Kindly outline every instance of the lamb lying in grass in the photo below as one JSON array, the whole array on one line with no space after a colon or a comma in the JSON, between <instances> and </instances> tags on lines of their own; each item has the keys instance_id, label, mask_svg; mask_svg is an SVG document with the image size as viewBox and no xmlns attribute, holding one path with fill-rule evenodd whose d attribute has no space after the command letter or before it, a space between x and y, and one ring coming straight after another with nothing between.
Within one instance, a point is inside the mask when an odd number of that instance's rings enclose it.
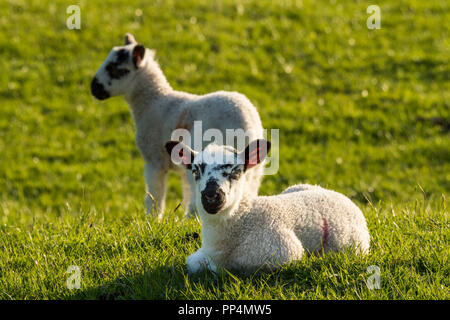
<instances>
[{"instance_id":1,"label":"lamb lying in grass","mask_svg":"<svg viewBox=\"0 0 450 320\"><path fill-rule=\"evenodd\" d=\"M183 205L188 214L194 211L195 194L191 193L193 189L193 179L190 172L186 172L173 164L165 152L164 143L173 138L171 136L175 129L185 129L191 133L192 138L202 141L202 136L207 129L214 129L218 131L225 137L227 130L241 130L248 134L249 141L263 137L263 130L260 118L256 109L248 99L240 93L220 91L204 95L196 95L174 90L169 84L154 57L154 51L147 48L137 43L131 34L127 34L125 38L125 45L113 48L97 72L91 84L92 94L98 99L103 100L113 96L124 95L127 102L130 106L136 127L136 144L145 161L144 174L149 194L146 199L147 213L155 209L160 216L164 210L167 177L169 171L177 171L183 177ZM244 177L252 187L246 190L256 196L259 187L261 178L264 173L261 166ZM194 121L201 121L201 127L199 134L195 132Z\"/></svg>"},{"instance_id":2,"label":"lamb lying in grass","mask_svg":"<svg viewBox=\"0 0 450 320\"><path fill-rule=\"evenodd\" d=\"M201 153L197 153L182 143L171 141L166 144L166 148L174 162L180 163L193 173L195 180L197 209L202 222L202 248L187 258L188 271L194 273L206 268L214 272L218 268L253 270L257 268L270 269L289 262L301 259L306 252L335 251L348 247L353 247L362 252L368 252L370 239L365 219L361 211L350 199L339 193L310 185L298 185L288 188L281 195L246 197L244 191L248 187L241 175L264 160L270 147L270 142L261 139L251 142L243 152L238 152L232 147L209 144Z\"/></svg>"}]
</instances>

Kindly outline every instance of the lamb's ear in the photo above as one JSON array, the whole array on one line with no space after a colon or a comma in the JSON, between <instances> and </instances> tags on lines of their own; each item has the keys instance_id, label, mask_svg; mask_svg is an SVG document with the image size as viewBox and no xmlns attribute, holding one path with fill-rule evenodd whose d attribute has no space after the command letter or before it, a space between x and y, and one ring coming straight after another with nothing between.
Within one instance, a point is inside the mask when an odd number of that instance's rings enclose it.
<instances>
[{"instance_id":1,"label":"lamb's ear","mask_svg":"<svg viewBox=\"0 0 450 320\"><path fill-rule=\"evenodd\" d=\"M144 58L145 52L146 50L144 46L140 44L137 44L133 49L132 55L133 59L133 62L136 68L139 68L141 65Z\"/></svg>"},{"instance_id":2,"label":"lamb's ear","mask_svg":"<svg viewBox=\"0 0 450 320\"><path fill-rule=\"evenodd\" d=\"M136 43L136 41L134 37L131 33L127 33L125 36L125 45L134 44Z\"/></svg>"},{"instance_id":3,"label":"lamb's ear","mask_svg":"<svg viewBox=\"0 0 450 320\"><path fill-rule=\"evenodd\" d=\"M171 158L172 162L178 165L180 164L184 166L188 169L191 169L191 165L197 153L193 150L181 142L177 141L170 141L165 144L166 150Z\"/></svg>"},{"instance_id":4,"label":"lamb's ear","mask_svg":"<svg viewBox=\"0 0 450 320\"><path fill-rule=\"evenodd\" d=\"M251 142L241 154L244 160L244 170L250 169L263 161L266 157L271 147L271 143L264 139L259 139Z\"/></svg>"}]
</instances>

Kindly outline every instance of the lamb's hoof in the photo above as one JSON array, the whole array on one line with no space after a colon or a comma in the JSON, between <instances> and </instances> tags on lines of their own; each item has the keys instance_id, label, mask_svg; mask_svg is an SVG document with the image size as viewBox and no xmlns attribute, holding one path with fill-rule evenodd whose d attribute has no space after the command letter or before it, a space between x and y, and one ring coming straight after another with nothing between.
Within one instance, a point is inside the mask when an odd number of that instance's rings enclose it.
<instances>
[{"instance_id":1,"label":"lamb's hoof","mask_svg":"<svg viewBox=\"0 0 450 320\"><path fill-rule=\"evenodd\" d=\"M194 274L204 270L208 270L213 273L217 273L217 268L212 262L209 257L205 256L201 251L198 251L193 254L190 255L187 259L187 270L189 274Z\"/></svg>"}]
</instances>

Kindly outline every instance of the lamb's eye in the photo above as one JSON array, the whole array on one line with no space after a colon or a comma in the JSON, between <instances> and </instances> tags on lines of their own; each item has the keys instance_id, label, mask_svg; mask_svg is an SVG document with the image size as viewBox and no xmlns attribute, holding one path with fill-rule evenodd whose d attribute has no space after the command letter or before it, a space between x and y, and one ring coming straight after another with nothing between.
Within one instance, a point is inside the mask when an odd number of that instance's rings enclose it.
<instances>
[{"instance_id":1,"label":"lamb's eye","mask_svg":"<svg viewBox=\"0 0 450 320\"><path fill-rule=\"evenodd\" d=\"M238 168L234 168L229 175L228 173L227 176L232 179L237 180L239 179L242 173L240 169Z\"/></svg>"},{"instance_id":2,"label":"lamb's eye","mask_svg":"<svg viewBox=\"0 0 450 320\"><path fill-rule=\"evenodd\" d=\"M106 68L106 69L108 73L111 78L116 79L120 78L130 72L129 71L129 70L123 68L119 68L116 63L110 63Z\"/></svg>"}]
</instances>

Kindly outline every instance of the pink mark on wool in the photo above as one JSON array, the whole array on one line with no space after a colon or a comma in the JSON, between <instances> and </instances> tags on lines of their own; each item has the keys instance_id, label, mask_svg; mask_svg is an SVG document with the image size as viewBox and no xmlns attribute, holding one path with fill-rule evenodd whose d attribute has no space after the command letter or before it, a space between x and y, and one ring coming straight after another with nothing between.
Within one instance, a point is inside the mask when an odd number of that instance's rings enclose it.
<instances>
[{"instance_id":1,"label":"pink mark on wool","mask_svg":"<svg viewBox=\"0 0 450 320\"><path fill-rule=\"evenodd\" d=\"M329 235L329 228L328 223L326 219L323 219L322 232L323 230L322 241L322 245L324 248L328 245Z\"/></svg>"}]
</instances>

